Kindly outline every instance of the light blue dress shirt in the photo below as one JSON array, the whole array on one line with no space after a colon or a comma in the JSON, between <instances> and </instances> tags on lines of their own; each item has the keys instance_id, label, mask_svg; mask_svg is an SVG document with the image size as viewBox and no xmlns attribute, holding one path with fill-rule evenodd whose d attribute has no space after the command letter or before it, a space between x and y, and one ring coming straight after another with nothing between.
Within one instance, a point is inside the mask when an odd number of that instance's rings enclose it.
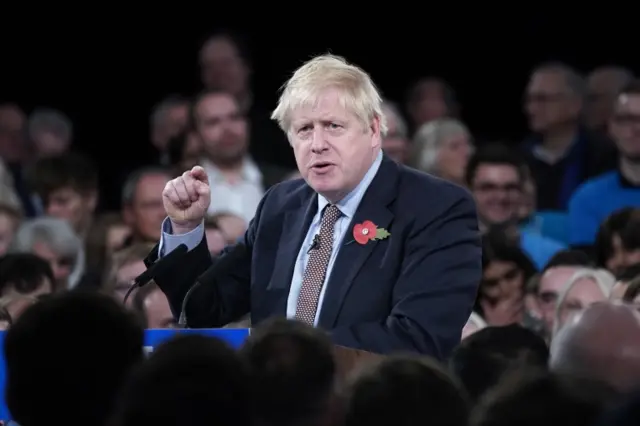
<instances>
[{"instance_id":1,"label":"light blue dress shirt","mask_svg":"<svg viewBox=\"0 0 640 426\"><path fill-rule=\"evenodd\" d=\"M350 237L347 233L350 224L365 193L380 167L384 155L380 151L374 162L356 188L335 205L340 209L341 215L335 225L334 230L333 250L328 265L324 283L319 297L318 308L315 319L315 324L317 324L326 288L334 264L345 236ZM312 221L297 257L288 298L286 316L292 319L295 315L299 294L301 290L305 270L309 256L309 252L314 236L320 232L321 215L325 206L330 203L327 199L318 194L318 209ZM169 253L181 244L185 244L189 250L194 249L201 242L205 231L203 223L189 233L181 235L173 235L170 222L167 217L163 223L162 235L159 247L159 258L165 253Z\"/></svg>"}]
</instances>

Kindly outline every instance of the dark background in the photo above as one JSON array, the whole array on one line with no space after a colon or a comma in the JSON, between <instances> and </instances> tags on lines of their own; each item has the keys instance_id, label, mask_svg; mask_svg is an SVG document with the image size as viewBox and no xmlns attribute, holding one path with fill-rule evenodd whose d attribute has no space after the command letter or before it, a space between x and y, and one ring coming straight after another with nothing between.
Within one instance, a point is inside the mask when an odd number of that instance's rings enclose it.
<instances>
[{"instance_id":1,"label":"dark background","mask_svg":"<svg viewBox=\"0 0 640 426\"><path fill-rule=\"evenodd\" d=\"M415 12L421 19L412 24L381 10L369 20L357 9L347 16L344 10L327 7L307 11L284 9L243 19L239 26L219 10L164 14L164 18L142 18L106 10L76 19L49 19L44 15L28 25L19 25L7 14L2 18L10 24L1 29L0 100L16 102L28 112L36 106L48 106L64 110L74 121L77 148L92 155L98 162L103 179L111 179L117 169L145 162L149 154L148 130L150 108L170 93L194 94L198 89L197 51L207 34L223 26L244 34L253 56L254 88L260 105L275 106L278 89L297 66L313 55L329 51L344 56L369 72L386 97L401 102L408 86L421 75L439 75L449 81L459 94L464 119L478 139L519 140L526 130L521 111L522 94L530 69L541 61L562 60L585 72L598 65L619 64L640 72L637 20L624 23L624 12L591 10L588 16L576 9L567 18L548 13L512 12L503 17L499 13L483 9L477 15L466 9L447 12L431 10ZM403 11L399 4L390 9Z\"/></svg>"}]
</instances>

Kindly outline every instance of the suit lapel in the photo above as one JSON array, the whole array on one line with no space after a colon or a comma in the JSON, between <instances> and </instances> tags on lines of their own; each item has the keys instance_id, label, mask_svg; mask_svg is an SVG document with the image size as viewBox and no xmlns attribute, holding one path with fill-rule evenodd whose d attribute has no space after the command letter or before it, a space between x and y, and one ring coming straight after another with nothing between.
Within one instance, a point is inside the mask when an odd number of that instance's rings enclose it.
<instances>
[{"instance_id":1,"label":"suit lapel","mask_svg":"<svg viewBox=\"0 0 640 426\"><path fill-rule=\"evenodd\" d=\"M333 328L337 317L346 296L358 273L374 250L382 241L369 241L364 246L354 241L353 234L353 227L357 224L370 220L379 228L389 229L394 216L388 207L395 197L399 174L398 165L384 156L381 166L366 192L346 232L328 282L320 313L319 325L327 330Z\"/></svg>"},{"instance_id":2,"label":"suit lapel","mask_svg":"<svg viewBox=\"0 0 640 426\"><path fill-rule=\"evenodd\" d=\"M268 285L267 290L282 290L282 295L278 300L275 312L284 315L286 314L286 305L295 265L299 252L301 246L313 218L317 211L317 199L316 194L309 187L305 194L301 195L300 205L287 211L284 218L282 230L275 259L272 275Z\"/></svg>"}]
</instances>

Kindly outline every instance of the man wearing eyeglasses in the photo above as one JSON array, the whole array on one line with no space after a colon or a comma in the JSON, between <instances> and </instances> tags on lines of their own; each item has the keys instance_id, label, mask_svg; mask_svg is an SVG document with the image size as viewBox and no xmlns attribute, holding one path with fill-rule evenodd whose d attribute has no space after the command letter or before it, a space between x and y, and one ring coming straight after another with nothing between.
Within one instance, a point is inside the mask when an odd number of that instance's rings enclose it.
<instances>
[{"instance_id":1,"label":"man wearing eyeglasses","mask_svg":"<svg viewBox=\"0 0 640 426\"><path fill-rule=\"evenodd\" d=\"M513 233L512 239L517 240L521 247L534 263L537 269L541 269L555 253L565 248L562 244L530 230L518 230L519 211L523 200L523 189L526 176L526 167L523 161L509 148L501 145L491 145L478 150L471 158L467 167L466 180L476 202L480 224L480 228L483 232L491 228L499 227L506 232Z\"/></svg>"},{"instance_id":2,"label":"man wearing eyeglasses","mask_svg":"<svg viewBox=\"0 0 640 426\"><path fill-rule=\"evenodd\" d=\"M593 244L600 224L612 213L624 207L640 207L640 80L635 80L623 89L617 99L613 115L610 120L610 132L614 139L620 155L617 169L594 178L584 183L574 194L569 203L569 236L570 244L574 246L589 246Z\"/></svg>"}]
</instances>

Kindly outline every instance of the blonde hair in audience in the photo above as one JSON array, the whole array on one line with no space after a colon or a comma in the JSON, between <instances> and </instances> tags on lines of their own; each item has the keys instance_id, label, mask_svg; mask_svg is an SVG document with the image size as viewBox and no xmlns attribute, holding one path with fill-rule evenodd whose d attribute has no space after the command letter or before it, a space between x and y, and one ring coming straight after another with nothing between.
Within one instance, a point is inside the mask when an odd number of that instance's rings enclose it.
<instances>
[{"instance_id":1,"label":"blonde hair in audience","mask_svg":"<svg viewBox=\"0 0 640 426\"><path fill-rule=\"evenodd\" d=\"M411 155L413 163L413 167L424 172L434 174L436 171L436 166L439 153L444 143L449 139L457 135L463 134L470 138L470 133L467 127L461 121L450 118L443 118L423 124L417 131L413 139L413 155Z\"/></svg>"},{"instance_id":2,"label":"blonde hair in audience","mask_svg":"<svg viewBox=\"0 0 640 426\"><path fill-rule=\"evenodd\" d=\"M601 291L605 300L608 300L615 282L615 276L608 271L604 269L580 268L571 276L563 286L559 293L555 309L554 320L554 325L553 336L557 335L562 326L561 321L561 316L564 302L571 290L578 281L585 278L593 280Z\"/></svg>"},{"instance_id":3,"label":"blonde hair in audience","mask_svg":"<svg viewBox=\"0 0 640 426\"><path fill-rule=\"evenodd\" d=\"M343 57L328 54L316 57L301 66L285 84L277 106L271 116L289 136L291 132L291 120L292 112L301 107L315 104L324 90L331 88L340 89L342 106L347 110L355 114L367 129L375 119L380 119L380 131L382 136L386 136L387 128L386 119L382 110L382 100L378 90L368 74L360 68L347 62Z\"/></svg>"}]
</instances>

